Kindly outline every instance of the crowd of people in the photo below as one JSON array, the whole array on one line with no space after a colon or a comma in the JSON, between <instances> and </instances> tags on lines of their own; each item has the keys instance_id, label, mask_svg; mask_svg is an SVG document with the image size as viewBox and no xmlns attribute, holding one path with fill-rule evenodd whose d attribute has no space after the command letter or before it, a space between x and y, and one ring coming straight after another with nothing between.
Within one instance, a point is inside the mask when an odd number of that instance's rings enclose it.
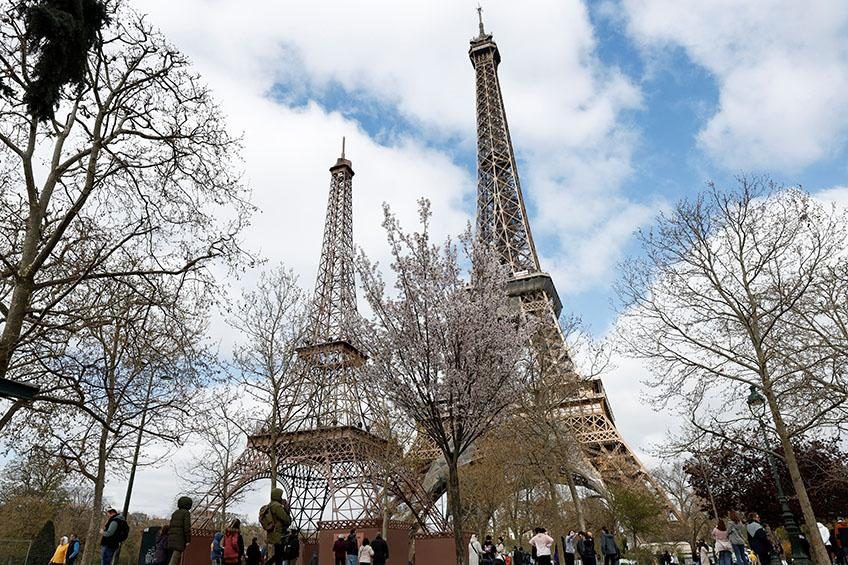
<instances>
[{"instance_id":1,"label":"crowd of people","mask_svg":"<svg viewBox=\"0 0 848 565\"><path fill-rule=\"evenodd\" d=\"M360 542L356 528L352 528L346 538L342 533L340 534L331 548L334 556L334 565L386 565L389 555L389 547L381 533L377 533L373 541L364 536Z\"/></svg>"},{"instance_id":2,"label":"crowd of people","mask_svg":"<svg viewBox=\"0 0 848 565\"><path fill-rule=\"evenodd\" d=\"M476 534L472 536L468 546L469 565L559 565L559 546L562 551L564 565L599 565L601 558L604 565L617 565L623 553L610 530L604 526L600 533L600 541L597 547L592 532L570 531L558 547L554 539L542 528L535 528L529 542L529 552L522 546L513 546L511 550L506 548L503 536L493 542L493 536L487 535L481 543ZM757 513L749 513L746 519L736 512L730 512L726 519L718 519L710 533L713 544L709 544L703 539L698 540L692 554L692 561L700 565L769 565L774 555L783 563L787 563L783 545L768 524L763 523ZM819 522L816 535L820 535L828 551L833 565L848 565L848 522L840 517L830 528ZM666 550L657 559L660 565L677 565L681 563L676 555ZM808 541L802 535L801 540L803 550L810 554ZM626 552L626 539L623 543Z\"/></svg>"},{"instance_id":3,"label":"crowd of people","mask_svg":"<svg viewBox=\"0 0 848 565\"><path fill-rule=\"evenodd\" d=\"M547 532L546 528L536 527L528 543L530 549L526 552L524 547L515 545L509 551L505 546L503 537L499 537L496 544L488 534L481 544L476 534L471 537L468 548L469 565L546 565L559 564L559 550L555 540ZM600 546L596 547L594 535L588 531L571 531L562 538L563 557L565 565L575 565L578 561L583 565L597 565L602 557L604 565L617 565L621 556L621 551L614 537L607 528L602 527Z\"/></svg>"},{"instance_id":4,"label":"crowd of people","mask_svg":"<svg viewBox=\"0 0 848 565\"><path fill-rule=\"evenodd\" d=\"M713 563L720 565L749 565L753 563L768 564L774 555L783 563L787 562L784 547L768 524L762 522L759 515L755 512L748 514L746 521L738 512L730 512L726 519L718 519L710 534L714 542L712 548L704 539L698 540L694 559L702 565ZM839 518L830 529L822 523L817 524L818 531L811 534L820 536L828 552L832 565L848 565L848 523L843 518ZM808 539L802 534L800 538L801 548L808 556L811 554Z\"/></svg>"},{"instance_id":5,"label":"crowd of people","mask_svg":"<svg viewBox=\"0 0 848 565\"><path fill-rule=\"evenodd\" d=\"M271 501L259 510L259 523L266 533L266 545L260 546L258 537L253 537L250 545L245 545L240 520L233 520L227 528L214 534L210 547L210 565L293 565L300 554L300 531L291 527L290 509L280 488L271 491ZM703 539L698 540L693 552L693 561L701 565L766 565L775 557L786 563L783 545L768 525L762 522L758 513L749 513L746 520L736 512L730 512L726 519L717 520L711 532L712 546ZM468 546L468 565L559 565L559 546L543 527L536 527L529 541L529 551L520 546L506 547L504 538L487 535L481 543L476 534L472 535ZM561 539L564 565L598 565L600 556L604 565L618 565L622 553L614 536L606 526L600 532L600 544L597 548L592 531L571 531ZM191 541L191 497L182 496L169 522L160 529L149 562L153 565L180 565L183 554ZM330 549L334 557L334 565L386 565L389 557L389 545L378 532L372 540L358 534L354 527L347 536L340 534ZM128 538L129 524L121 513L111 507L106 510L106 521L100 533L101 565L112 565L117 548ZM848 521L840 517L830 528L819 522L817 533L825 544L833 565L848 565ZM68 538L63 536L48 565L74 565L81 554L81 539L73 532ZM660 565L677 565L677 557L666 550L658 559ZM808 540L802 537L803 550L810 554Z\"/></svg>"}]
</instances>

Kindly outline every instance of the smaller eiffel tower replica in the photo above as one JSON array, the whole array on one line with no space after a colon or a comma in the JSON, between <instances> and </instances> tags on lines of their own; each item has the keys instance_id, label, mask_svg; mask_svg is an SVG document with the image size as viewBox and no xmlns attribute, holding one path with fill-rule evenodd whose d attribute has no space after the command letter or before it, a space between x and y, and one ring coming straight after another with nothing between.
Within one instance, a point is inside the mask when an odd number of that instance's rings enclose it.
<instances>
[{"instance_id":1,"label":"smaller eiffel tower replica","mask_svg":"<svg viewBox=\"0 0 848 565\"><path fill-rule=\"evenodd\" d=\"M249 436L246 449L234 465L235 484L231 490L236 493L254 481L271 478L270 455L276 455L279 486L284 490L291 506L293 524L314 540L321 522L348 523L378 519L381 514L380 500L383 478L379 463L387 454L387 441L372 431L375 417L367 399L378 395L366 385L363 370L366 359L357 344L357 329L360 319L356 307L352 218L352 163L344 157L344 140L341 156L330 169L331 179L321 257L314 296L309 312L305 343L298 350L291 387L285 391L280 413L287 415L285 423L269 423L262 432ZM205 528L221 503L208 494L197 506L203 517L194 527ZM278 425L274 434L266 428Z\"/></svg>"}]
</instances>

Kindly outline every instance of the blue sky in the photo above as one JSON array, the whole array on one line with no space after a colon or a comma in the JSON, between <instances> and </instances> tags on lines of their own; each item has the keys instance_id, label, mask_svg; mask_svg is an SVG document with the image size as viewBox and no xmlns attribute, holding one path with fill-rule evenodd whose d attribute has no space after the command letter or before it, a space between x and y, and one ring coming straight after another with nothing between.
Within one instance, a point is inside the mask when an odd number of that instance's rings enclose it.
<instances>
[{"instance_id":1,"label":"blue sky","mask_svg":"<svg viewBox=\"0 0 848 565\"><path fill-rule=\"evenodd\" d=\"M580 315L600 337L616 322L610 304L617 263L637 250L632 233L650 225L655 213L679 199L696 195L709 179L726 186L739 172L768 173L785 184L801 184L813 192L848 186L848 164L845 141L848 130L848 3L843 0L598 0L484 0L484 18L503 54L500 76L530 218L544 268L552 272L567 311ZM341 136L347 136L347 155L353 162L355 239L371 256L386 260L386 247L380 227L382 202L388 202L407 226L415 222L415 200L424 195L433 202L433 230L440 236L459 233L473 217L475 189L474 75L467 55L468 41L476 32L476 0L387 0L306 2L189 0L138 0L134 2L179 50L188 54L220 103L233 130L244 134L244 172L260 211L246 235L246 243L274 262L283 261L299 273L305 287L315 280L329 179L327 169L339 154ZM651 448L673 424L674 414L657 414L640 403L646 367L621 357L604 380L624 437L649 462ZM170 492L176 489L166 468L139 474L141 492ZM154 514L162 508L161 495L138 501ZM238 338L217 324L224 346ZM848 200L848 189L829 191L829 197Z\"/></svg>"}]
</instances>

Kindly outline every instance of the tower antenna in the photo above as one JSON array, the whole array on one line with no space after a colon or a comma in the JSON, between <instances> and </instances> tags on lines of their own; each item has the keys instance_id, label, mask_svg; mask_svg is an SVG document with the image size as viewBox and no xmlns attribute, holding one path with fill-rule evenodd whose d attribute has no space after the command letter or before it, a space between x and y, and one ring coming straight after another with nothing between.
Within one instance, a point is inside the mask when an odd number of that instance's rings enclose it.
<instances>
[{"instance_id":1,"label":"tower antenna","mask_svg":"<svg viewBox=\"0 0 848 565\"><path fill-rule=\"evenodd\" d=\"M485 34L483 21L482 14L482 6L478 3L477 9L478 15L479 25L480 37L483 37Z\"/></svg>"},{"instance_id":2,"label":"tower antenna","mask_svg":"<svg viewBox=\"0 0 848 565\"><path fill-rule=\"evenodd\" d=\"M345 136L343 136L342 140L341 159L345 159Z\"/></svg>"}]
</instances>

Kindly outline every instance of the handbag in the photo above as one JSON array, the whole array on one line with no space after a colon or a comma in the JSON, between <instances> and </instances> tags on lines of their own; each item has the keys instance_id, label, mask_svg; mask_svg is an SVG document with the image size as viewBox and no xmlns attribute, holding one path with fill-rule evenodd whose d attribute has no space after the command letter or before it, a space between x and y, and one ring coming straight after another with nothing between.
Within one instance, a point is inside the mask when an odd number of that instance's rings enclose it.
<instances>
[{"instance_id":1,"label":"handbag","mask_svg":"<svg viewBox=\"0 0 848 565\"><path fill-rule=\"evenodd\" d=\"M731 543L727 540L716 540L715 545L715 549L716 553L724 551L733 552L733 548Z\"/></svg>"}]
</instances>

